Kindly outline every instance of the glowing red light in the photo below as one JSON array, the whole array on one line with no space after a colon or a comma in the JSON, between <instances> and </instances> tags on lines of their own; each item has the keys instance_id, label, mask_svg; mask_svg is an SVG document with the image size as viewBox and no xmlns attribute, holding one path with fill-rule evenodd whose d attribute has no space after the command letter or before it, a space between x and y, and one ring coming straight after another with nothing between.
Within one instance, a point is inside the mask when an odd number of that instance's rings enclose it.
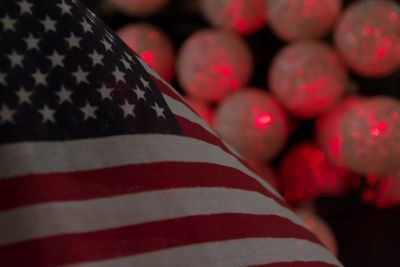
<instances>
[{"instance_id":1,"label":"glowing red light","mask_svg":"<svg viewBox=\"0 0 400 267\"><path fill-rule=\"evenodd\" d=\"M374 138L375 137L379 136L380 131L379 131L378 127L373 127L371 130L371 134Z\"/></svg>"},{"instance_id":2,"label":"glowing red light","mask_svg":"<svg viewBox=\"0 0 400 267\"><path fill-rule=\"evenodd\" d=\"M288 136L288 123L286 117L277 101L269 94L262 89L252 87L250 88L243 88L233 93L225 99L219 104L215 113L215 129L221 136L225 140L248 160L252 161L256 164L270 160L279 153L285 144Z\"/></svg>"},{"instance_id":3,"label":"glowing red light","mask_svg":"<svg viewBox=\"0 0 400 267\"><path fill-rule=\"evenodd\" d=\"M266 125L271 123L272 119L272 116L269 114L262 114L258 116L254 121L254 125L257 127L262 127Z\"/></svg>"},{"instance_id":4,"label":"glowing red light","mask_svg":"<svg viewBox=\"0 0 400 267\"><path fill-rule=\"evenodd\" d=\"M362 31L365 36L369 36L371 33L371 28L368 26L364 26L362 29Z\"/></svg>"},{"instance_id":5,"label":"glowing red light","mask_svg":"<svg viewBox=\"0 0 400 267\"><path fill-rule=\"evenodd\" d=\"M385 57L386 53L385 49L381 48L379 48L377 53L380 58L381 58Z\"/></svg>"},{"instance_id":6,"label":"glowing red light","mask_svg":"<svg viewBox=\"0 0 400 267\"><path fill-rule=\"evenodd\" d=\"M175 52L171 42L167 35L166 35L159 29L151 25L143 23L137 23L135 24L128 24L117 31L117 33L122 40L134 51L151 67L163 78L168 81L172 80L174 73L174 68ZM128 61L123 64L133 64Z\"/></svg>"}]
</instances>

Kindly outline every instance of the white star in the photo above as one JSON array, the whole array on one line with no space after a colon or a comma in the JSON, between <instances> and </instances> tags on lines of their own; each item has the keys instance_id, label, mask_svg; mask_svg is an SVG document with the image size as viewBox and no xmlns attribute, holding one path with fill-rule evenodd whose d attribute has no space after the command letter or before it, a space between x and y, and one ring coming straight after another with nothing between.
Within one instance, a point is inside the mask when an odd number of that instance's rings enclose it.
<instances>
[{"instance_id":1,"label":"white star","mask_svg":"<svg viewBox=\"0 0 400 267\"><path fill-rule=\"evenodd\" d=\"M25 0L20 1L22 2L18 2L18 4L21 10L21 14L23 13L27 13L32 14L32 10L31 9L33 5L33 4L30 3Z\"/></svg>"},{"instance_id":2,"label":"white star","mask_svg":"<svg viewBox=\"0 0 400 267\"><path fill-rule=\"evenodd\" d=\"M87 119L92 118L96 119L98 117L95 114L96 109L97 111L97 107L93 106L91 106L87 101L85 105L85 106L79 109L84 113L84 120L89 120Z\"/></svg>"},{"instance_id":3,"label":"white star","mask_svg":"<svg viewBox=\"0 0 400 267\"><path fill-rule=\"evenodd\" d=\"M38 112L42 115L43 119L43 122L49 121L51 122L55 122L55 120L54 116L55 110L50 108L45 104L43 108L38 110Z\"/></svg>"},{"instance_id":4,"label":"white star","mask_svg":"<svg viewBox=\"0 0 400 267\"><path fill-rule=\"evenodd\" d=\"M59 52L54 51L52 55L48 56L45 56L51 61L52 67L53 68L57 67L55 66L59 66L63 67L63 62L62 62L65 56L58 53Z\"/></svg>"},{"instance_id":5,"label":"white star","mask_svg":"<svg viewBox=\"0 0 400 267\"><path fill-rule=\"evenodd\" d=\"M95 64L103 65L102 63L103 55L99 54L98 54L96 50L94 50L93 53L89 54L88 56L92 59L93 63L93 66L97 65Z\"/></svg>"},{"instance_id":6,"label":"white star","mask_svg":"<svg viewBox=\"0 0 400 267\"><path fill-rule=\"evenodd\" d=\"M58 21L54 20L53 20L48 16L47 15L45 19L40 21L43 25L46 32L48 31L52 31L56 32L56 22Z\"/></svg>"},{"instance_id":7,"label":"white star","mask_svg":"<svg viewBox=\"0 0 400 267\"><path fill-rule=\"evenodd\" d=\"M154 106L150 106L156 111L157 115L157 117L161 117L166 118L164 114L164 108L159 107L157 103L155 103Z\"/></svg>"},{"instance_id":8,"label":"white star","mask_svg":"<svg viewBox=\"0 0 400 267\"><path fill-rule=\"evenodd\" d=\"M112 51L112 44L108 42L104 37L101 41L103 44L107 52L108 50Z\"/></svg>"},{"instance_id":9,"label":"white star","mask_svg":"<svg viewBox=\"0 0 400 267\"><path fill-rule=\"evenodd\" d=\"M72 74L75 76L77 83L78 84L82 82L89 83L87 79L87 76L89 72L85 72L80 68L82 67L78 66L78 70Z\"/></svg>"},{"instance_id":10,"label":"white star","mask_svg":"<svg viewBox=\"0 0 400 267\"><path fill-rule=\"evenodd\" d=\"M5 30L9 29L10 30L15 31L14 24L18 21L15 19L11 19L7 14L5 17L0 19L0 21L1 21L3 25L3 29Z\"/></svg>"},{"instance_id":11,"label":"white star","mask_svg":"<svg viewBox=\"0 0 400 267\"><path fill-rule=\"evenodd\" d=\"M3 124L7 122L14 123L14 121L13 116L16 111L17 110L10 109L6 106L8 105L3 104L1 109L0 110L0 123Z\"/></svg>"},{"instance_id":12,"label":"white star","mask_svg":"<svg viewBox=\"0 0 400 267\"><path fill-rule=\"evenodd\" d=\"M35 84L38 85L40 84L47 85L46 78L47 78L47 74L43 73L38 69L37 70L33 75L32 73L32 77L35 79Z\"/></svg>"},{"instance_id":13,"label":"white star","mask_svg":"<svg viewBox=\"0 0 400 267\"><path fill-rule=\"evenodd\" d=\"M112 100L111 94L112 90L112 88L108 88L104 85L99 89L96 90L101 94L102 101L103 100L108 98Z\"/></svg>"},{"instance_id":14,"label":"white star","mask_svg":"<svg viewBox=\"0 0 400 267\"><path fill-rule=\"evenodd\" d=\"M127 57L128 59L131 63L135 64L135 63L132 56L127 52L125 52L126 59Z\"/></svg>"},{"instance_id":15,"label":"white star","mask_svg":"<svg viewBox=\"0 0 400 267\"><path fill-rule=\"evenodd\" d=\"M26 91L22 86L16 93L19 99L19 102L20 104L25 103L31 104L31 100L30 97L32 94L32 92Z\"/></svg>"},{"instance_id":16,"label":"white star","mask_svg":"<svg viewBox=\"0 0 400 267\"><path fill-rule=\"evenodd\" d=\"M126 59L122 57L121 60L126 70L127 69L132 70L132 68L130 64L127 60L124 60Z\"/></svg>"},{"instance_id":17,"label":"white star","mask_svg":"<svg viewBox=\"0 0 400 267\"><path fill-rule=\"evenodd\" d=\"M123 111L124 115L124 117L128 117L130 115L133 117L135 117L135 115L134 111L135 105L131 104L128 103L130 102L125 101L123 106L122 104L120 107Z\"/></svg>"},{"instance_id":18,"label":"white star","mask_svg":"<svg viewBox=\"0 0 400 267\"><path fill-rule=\"evenodd\" d=\"M5 80L6 74L5 73L1 73L0 71L0 84L2 84L6 86L7 86L7 84Z\"/></svg>"},{"instance_id":19,"label":"white star","mask_svg":"<svg viewBox=\"0 0 400 267\"><path fill-rule=\"evenodd\" d=\"M91 27L92 27L86 20L84 17L83 20L80 24L81 24L85 33L88 32L92 32L93 34L93 31Z\"/></svg>"},{"instance_id":20,"label":"white star","mask_svg":"<svg viewBox=\"0 0 400 267\"><path fill-rule=\"evenodd\" d=\"M145 91L141 90L140 88L136 86L135 89L132 90L134 91L136 95L138 100L141 99L142 99L146 100L145 95Z\"/></svg>"},{"instance_id":21,"label":"white star","mask_svg":"<svg viewBox=\"0 0 400 267\"><path fill-rule=\"evenodd\" d=\"M120 71L118 67L116 67L115 71L112 72L116 80L116 82L120 81L125 82L125 81L124 77L125 73Z\"/></svg>"},{"instance_id":22,"label":"white star","mask_svg":"<svg viewBox=\"0 0 400 267\"><path fill-rule=\"evenodd\" d=\"M150 90L149 82L145 80L142 76L140 76L140 80L145 88L149 88Z\"/></svg>"},{"instance_id":23,"label":"white star","mask_svg":"<svg viewBox=\"0 0 400 267\"><path fill-rule=\"evenodd\" d=\"M62 3L60 4L56 4L61 10L61 14L64 15L62 14L67 14L72 15L71 10L72 6L71 6L67 4L66 4L64 0L62 0Z\"/></svg>"},{"instance_id":24,"label":"white star","mask_svg":"<svg viewBox=\"0 0 400 267\"><path fill-rule=\"evenodd\" d=\"M33 33L29 33L29 36L26 38L24 38L24 42L25 41L27 45L27 49L29 50L31 49L35 49L39 50L38 42L40 41L40 38L36 38L31 34Z\"/></svg>"},{"instance_id":25,"label":"white star","mask_svg":"<svg viewBox=\"0 0 400 267\"><path fill-rule=\"evenodd\" d=\"M63 103L64 102L68 102L72 103L71 97L72 91L66 90L67 89L63 86L61 86L61 90L58 92L54 92L58 95L59 99L59 104Z\"/></svg>"},{"instance_id":26,"label":"white star","mask_svg":"<svg viewBox=\"0 0 400 267\"><path fill-rule=\"evenodd\" d=\"M82 38L75 36L73 32L72 34L71 32L70 37L64 39L68 42L68 44L70 49L74 47L75 47L79 48L79 43Z\"/></svg>"},{"instance_id":27,"label":"white star","mask_svg":"<svg viewBox=\"0 0 400 267\"><path fill-rule=\"evenodd\" d=\"M23 67L22 61L24 57L23 55L19 54L14 50L13 50L12 54L7 55L7 56L11 62L11 67L13 67L18 66Z\"/></svg>"}]
</instances>

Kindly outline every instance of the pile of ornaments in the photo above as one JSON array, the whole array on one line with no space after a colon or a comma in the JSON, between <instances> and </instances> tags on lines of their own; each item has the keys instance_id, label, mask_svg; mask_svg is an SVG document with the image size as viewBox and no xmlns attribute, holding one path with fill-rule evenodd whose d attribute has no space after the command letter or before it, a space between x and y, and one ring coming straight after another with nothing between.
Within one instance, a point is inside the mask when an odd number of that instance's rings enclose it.
<instances>
[{"instance_id":1,"label":"pile of ornaments","mask_svg":"<svg viewBox=\"0 0 400 267\"><path fill-rule=\"evenodd\" d=\"M176 79L193 109L214 128L217 133L246 159L260 175L279 191L295 208L332 252L337 252L333 235L326 223L313 212L311 201L322 195L340 196L359 186L361 177L365 178L370 187L362 194L364 200L382 208L392 207L400 204L400 100L385 95L371 96L359 95L352 91L349 72L362 77L379 78L386 77L400 69L400 6L397 2L388 0L371 0L355 1L344 9L342 0L197 0L198 7L209 24L209 28L194 32L187 38L176 53L173 43L161 29L153 25L142 23L129 24L118 30L119 36L168 82ZM265 88L248 85L255 70L254 57L243 37L254 33L266 26L286 44L275 56L265 73ZM169 0L108 0L110 4L127 14L138 17L144 17L162 8ZM293 133L293 122L297 119L314 120L314 140L299 143L287 148L288 136ZM279 155L280 161L276 171L268 164ZM328 34L333 34L333 43L327 43L321 39Z\"/></svg>"}]
</instances>

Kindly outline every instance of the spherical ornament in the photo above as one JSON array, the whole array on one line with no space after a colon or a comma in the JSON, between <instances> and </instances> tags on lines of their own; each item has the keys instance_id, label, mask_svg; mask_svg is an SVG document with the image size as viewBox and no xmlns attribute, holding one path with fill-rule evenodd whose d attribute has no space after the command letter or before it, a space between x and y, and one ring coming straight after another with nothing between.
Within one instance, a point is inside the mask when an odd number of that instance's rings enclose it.
<instances>
[{"instance_id":1,"label":"spherical ornament","mask_svg":"<svg viewBox=\"0 0 400 267\"><path fill-rule=\"evenodd\" d=\"M200 2L202 11L205 17L212 25L229 30L233 30L243 34L250 34L255 32L265 25L265 16L263 0L201 0Z\"/></svg>"},{"instance_id":2,"label":"spherical ornament","mask_svg":"<svg viewBox=\"0 0 400 267\"><path fill-rule=\"evenodd\" d=\"M340 132L343 138L343 153L346 165L354 171L364 174L374 174L376 175L392 173L400 169L399 158L400 160L400 101L393 98L382 96L368 98L362 101L354 108L348 109L343 117Z\"/></svg>"},{"instance_id":3,"label":"spherical ornament","mask_svg":"<svg viewBox=\"0 0 400 267\"><path fill-rule=\"evenodd\" d=\"M303 42L294 43L283 48L276 56L273 61L268 74L268 83L271 90L286 108L294 115L301 118L311 118L319 114L333 106L340 98L344 92L347 81L347 72L333 49L328 45L321 42L311 41L301 41Z\"/></svg>"},{"instance_id":4,"label":"spherical ornament","mask_svg":"<svg viewBox=\"0 0 400 267\"><path fill-rule=\"evenodd\" d=\"M214 121L216 130L221 136L227 142L247 159L256 163L264 162L271 159L279 153L285 144L288 136L288 123L286 117L277 101L271 95L259 88L245 88L234 93L221 102L216 111Z\"/></svg>"},{"instance_id":5,"label":"spherical ornament","mask_svg":"<svg viewBox=\"0 0 400 267\"><path fill-rule=\"evenodd\" d=\"M340 131L342 121L344 115L346 111L357 106L362 98L359 96L346 99L336 105L330 110L318 117L315 123L315 131L316 139L319 145L323 150L328 158L329 162L336 166L342 167L346 166L344 159L343 152L343 138Z\"/></svg>"},{"instance_id":6,"label":"spherical ornament","mask_svg":"<svg viewBox=\"0 0 400 267\"><path fill-rule=\"evenodd\" d=\"M376 207L384 209L387 208L392 208L400 205L400 171L396 174L377 178L377 177L373 176L368 176L376 180L376 182L373 187L365 190L362 195L365 202L369 202L375 205Z\"/></svg>"},{"instance_id":7,"label":"spherical ornament","mask_svg":"<svg viewBox=\"0 0 400 267\"><path fill-rule=\"evenodd\" d=\"M173 77L175 52L171 41L165 33L157 27L142 23L138 23L134 24L128 24L117 31L118 36L152 68L163 78L170 83Z\"/></svg>"},{"instance_id":8,"label":"spherical ornament","mask_svg":"<svg viewBox=\"0 0 400 267\"><path fill-rule=\"evenodd\" d=\"M355 177L347 169L334 166L330 164L321 148L314 143L310 142L304 142L295 146L285 154L280 163L279 170L282 192L285 198L294 205L311 200L316 197L323 195L342 195L347 193L351 188L354 182Z\"/></svg>"},{"instance_id":9,"label":"spherical ornament","mask_svg":"<svg viewBox=\"0 0 400 267\"><path fill-rule=\"evenodd\" d=\"M144 16L149 15L154 12L155 12L164 6L168 1L169 0L108 0L111 5L112 5L120 11L128 15L140 16Z\"/></svg>"},{"instance_id":10,"label":"spherical ornament","mask_svg":"<svg viewBox=\"0 0 400 267\"><path fill-rule=\"evenodd\" d=\"M218 30L201 30L190 36L183 44L179 52L177 60L177 77L180 84L187 93L204 100L209 101L218 101L247 83L252 75L253 67L253 62L251 53L245 42L241 39L233 34Z\"/></svg>"},{"instance_id":11,"label":"spherical ornament","mask_svg":"<svg viewBox=\"0 0 400 267\"><path fill-rule=\"evenodd\" d=\"M337 17L341 8L342 0L269 0L265 0L267 15L271 29L281 38L286 41L321 37L329 31Z\"/></svg>"},{"instance_id":12,"label":"spherical ornament","mask_svg":"<svg viewBox=\"0 0 400 267\"><path fill-rule=\"evenodd\" d=\"M249 162L250 164L258 175L266 181L268 182L268 184L272 186L275 190L279 192L279 179L275 171L272 167L272 166L266 163L259 163Z\"/></svg>"},{"instance_id":13,"label":"spherical ornament","mask_svg":"<svg viewBox=\"0 0 400 267\"><path fill-rule=\"evenodd\" d=\"M393 1L376 1L367 0L356 2L346 9L339 21L334 34L334 40L341 54L353 71L362 76L380 77L389 75L400 66L400 5Z\"/></svg>"},{"instance_id":14,"label":"spherical ornament","mask_svg":"<svg viewBox=\"0 0 400 267\"><path fill-rule=\"evenodd\" d=\"M333 232L329 226L321 217L316 214L312 205L303 205L295 210L298 215L306 222L306 226L319 238L322 243L333 255L338 256L338 251L337 242Z\"/></svg>"},{"instance_id":15,"label":"spherical ornament","mask_svg":"<svg viewBox=\"0 0 400 267\"><path fill-rule=\"evenodd\" d=\"M199 116L204 120L211 126L213 125L213 117L214 111L213 109L208 103L190 96L186 96L185 98L188 103Z\"/></svg>"}]
</instances>

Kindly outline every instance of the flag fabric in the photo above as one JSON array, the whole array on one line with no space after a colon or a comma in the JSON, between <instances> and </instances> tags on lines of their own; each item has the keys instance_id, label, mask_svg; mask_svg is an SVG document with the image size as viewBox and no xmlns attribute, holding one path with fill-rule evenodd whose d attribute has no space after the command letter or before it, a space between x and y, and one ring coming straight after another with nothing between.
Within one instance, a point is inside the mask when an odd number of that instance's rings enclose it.
<instances>
[{"instance_id":1,"label":"flag fabric","mask_svg":"<svg viewBox=\"0 0 400 267\"><path fill-rule=\"evenodd\" d=\"M72 0L8 0L0 2L0 266L262 266L278 267L287 266L342 266L306 227L303 221L295 215L279 194L247 167L246 163L201 120L175 91L139 58L124 45L122 41L89 10L80 3Z\"/></svg>"}]
</instances>

